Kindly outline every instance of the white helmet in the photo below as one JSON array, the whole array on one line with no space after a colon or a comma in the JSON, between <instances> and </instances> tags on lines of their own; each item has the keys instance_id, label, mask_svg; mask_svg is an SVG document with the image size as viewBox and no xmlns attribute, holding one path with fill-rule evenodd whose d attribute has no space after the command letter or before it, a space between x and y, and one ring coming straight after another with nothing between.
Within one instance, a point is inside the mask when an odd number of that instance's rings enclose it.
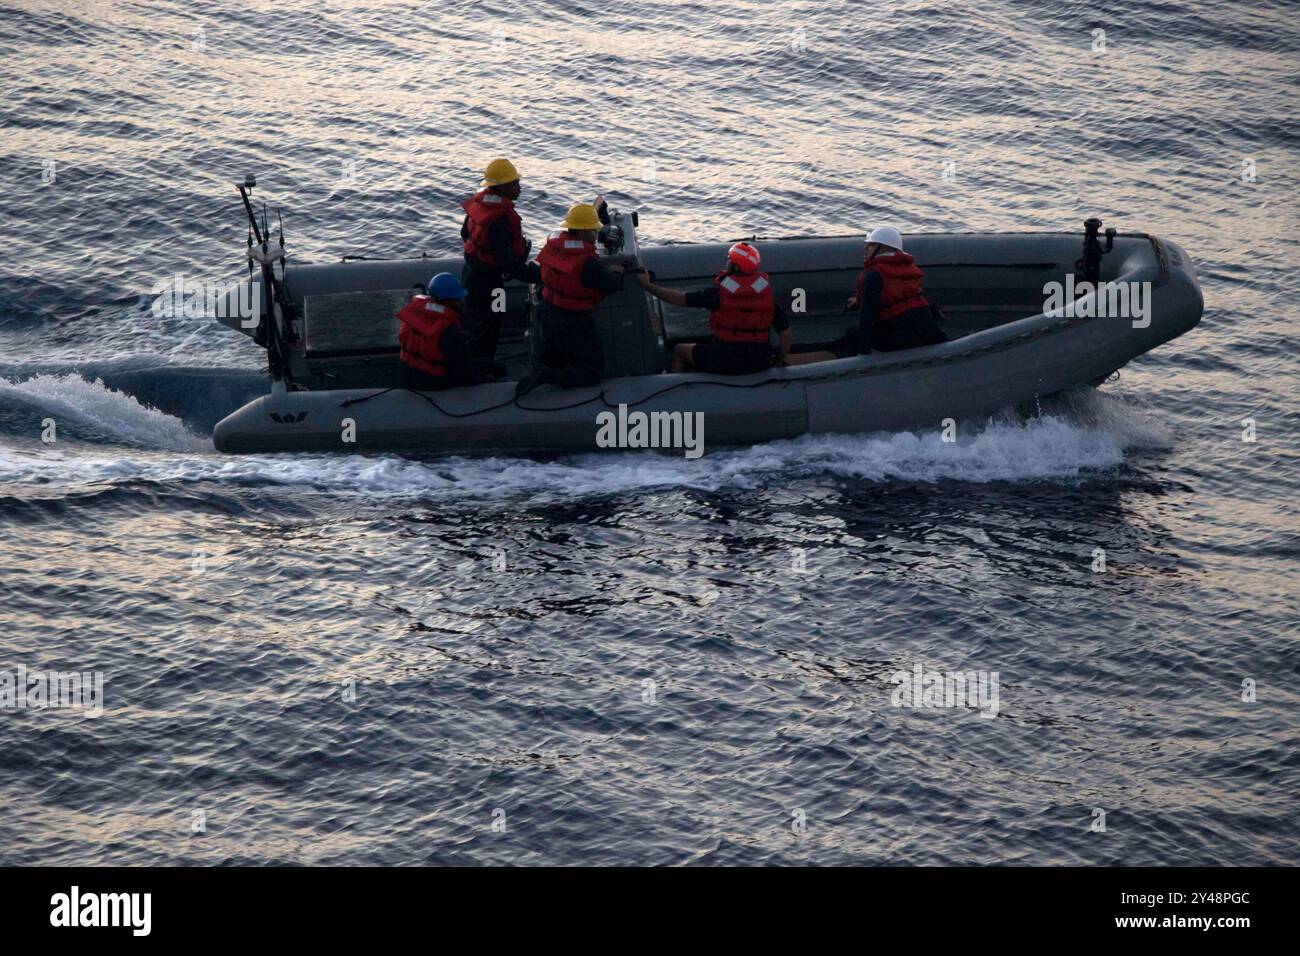
<instances>
[{"instance_id":1,"label":"white helmet","mask_svg":"<svg viewBox=\"0 0 1300 956\"><path fill-rule=\"evenodd\" d=\"M877 243L891 248L898 251L903 251L903 242L901 236L896 228L888 226L874 228L865 238L865 243Z\"/></svg>"}]
</instances>

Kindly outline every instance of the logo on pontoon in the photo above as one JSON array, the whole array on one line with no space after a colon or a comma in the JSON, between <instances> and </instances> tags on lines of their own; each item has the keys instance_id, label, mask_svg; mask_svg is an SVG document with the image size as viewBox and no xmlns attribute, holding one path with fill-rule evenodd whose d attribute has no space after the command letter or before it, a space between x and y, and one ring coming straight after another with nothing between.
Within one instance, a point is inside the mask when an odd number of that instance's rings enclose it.
<instances>
[{"instance_id":1,"label":"logo on pontoon","mask_svg":"<svg viewBox=\"0 0 1300 956\"><path fill-rule=\"evenodd\" d=\"M292 413L281 414L273 412L269 413L271 419L278 423L285 424L292 424L301 423L308 415L307 410L296 414Z\"/></svg>"}]
</instances>

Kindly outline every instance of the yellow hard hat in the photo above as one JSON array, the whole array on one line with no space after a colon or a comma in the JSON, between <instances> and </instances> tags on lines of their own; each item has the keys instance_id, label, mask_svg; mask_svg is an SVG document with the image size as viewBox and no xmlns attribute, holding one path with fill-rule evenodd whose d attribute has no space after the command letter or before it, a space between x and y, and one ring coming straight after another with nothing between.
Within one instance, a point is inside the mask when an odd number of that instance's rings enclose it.
<instances>
[{"instance_id":1,"label":"yellow hard hat","mask_svg":"<svg viewBox=\"0 0 1300 956\"><path fill-rule=\"evenodd\" d=\"M519 180L520 176L514 165L506 158L497 158L490 162L485 170L482 186L498 186Z\"/></svg>"},{"instance_id":2,"label":"yellow hard hat","mask_svg":"<svg viewBox=\"0 0 1300 956\"><path fill-rule=\"evenodd\" d=\"M584 203L574 204L569 210L563 224L564 229L576 231L599 230L602 225L594 205Z\"/></svg>"}]
</instances>

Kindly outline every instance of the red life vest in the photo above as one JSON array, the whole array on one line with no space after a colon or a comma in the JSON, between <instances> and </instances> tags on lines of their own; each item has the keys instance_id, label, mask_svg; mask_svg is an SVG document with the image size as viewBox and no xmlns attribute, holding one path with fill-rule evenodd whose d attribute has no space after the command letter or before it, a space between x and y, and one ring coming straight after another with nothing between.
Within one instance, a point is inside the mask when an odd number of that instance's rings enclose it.
<instances>
[{"instance_id":1,"label":"red life vest","mask_svg":"<svg viewBox=\"0 0 1300 956\"><path fill-rule=\"evenodd\" d=\"M597 289L588 288L582 284L581 275L585 263L597 254L595 244L572 238L566 231L552 234L536 258L541 270L543 299L555 307L578 312L589 311L597 306L604 297L604 293Z\"/></svg>"},{"instance_id":2,"label":"red life vest","mask_svg":"<svg viewBox=\"0 0 1300 956\"><path fill-rule=\"evenodd\" d=\"M878 318L882 320L892 319L915 308L928 308L929 304L922 291L922 272L910 254L898 251L890 255L878 255L864 261L864 268L858 279L857 290L860 303L866 278L871 271L881 276L882 284L879 305Z\"/></svg>"},{"instance_id":3,"label":"red life vest","mask_svg":"<svg viewBox=\"0 0 1300 956\"><path fill-rule=\"evenodd\" d=\"M767 343L774 318L775 298L768 274L760 272L751 275L722 272L713 281L719 292L720 306L709 315L710 327L717 341L738 343Z\"/></svg>"},{"instance_id":4,"label":"red life vest","mask_svg":"<svg viewBox=\"0 0 1300 956\"><path fill-rule=\"evenodd\" d=\"M466 256L471 256L485 265L496 267L500 265L492 249L489 233L493 223L504 216L510 224L513 246L521 260L526 258L527 250L522 233L521 219L515 210L512 201L484 188L461 204L467 216L467 237L464 243L463 251Z\"/></svg>"},{"instance_id":5,"label":"red life vest","mask_svg":"<svg viewBox=\"0 0 1300 956\"><path fill-rule=\"evenodd\" d=\"M410 367L434 376L446 376L448 372L441 344L442 337L449 328L460 328L460 315L451 307L432 301L427 295L417 295L397 313L400 323L399 334L400 360Z\"/></svg>"}]
</instances>

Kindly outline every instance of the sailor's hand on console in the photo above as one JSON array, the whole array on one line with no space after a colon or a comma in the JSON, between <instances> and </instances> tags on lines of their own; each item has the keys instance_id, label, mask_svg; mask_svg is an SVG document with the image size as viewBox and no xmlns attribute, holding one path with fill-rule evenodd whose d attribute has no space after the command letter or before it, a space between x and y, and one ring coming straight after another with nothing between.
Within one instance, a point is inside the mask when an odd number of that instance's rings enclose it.
<instances>
[{"instance_id":1,"label":"sailor's hand on console","mask_svg":"<svg viewBox=\"0 0 1300 956\"><path fill-rule=\"evenodd\" d=\"M858 297L855 293L847 299L844 307L844 311L855 311L858 307Z\"/></svg>"}]
</instances>

